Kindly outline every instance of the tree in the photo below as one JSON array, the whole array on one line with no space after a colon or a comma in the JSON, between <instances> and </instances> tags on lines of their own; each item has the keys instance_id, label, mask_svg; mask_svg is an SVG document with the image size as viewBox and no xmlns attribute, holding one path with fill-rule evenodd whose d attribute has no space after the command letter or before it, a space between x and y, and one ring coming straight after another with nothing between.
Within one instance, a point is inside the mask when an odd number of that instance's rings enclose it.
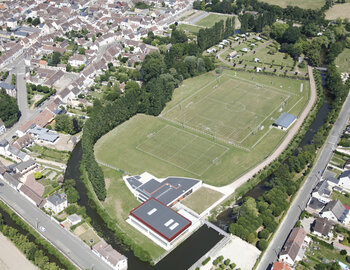
<instances>
[{"instance_id":1,"label":"tree","mask_svg":"<svg viewBox=\"0 0 350 270\"><path fill-rule=\"evenodd\" d=\"M288 27L284 32L282 36L282 38L280 38L282 42L290 43L294 44L300 37L301 35L300 31L298 27Z\"/></svg>"},{"instance_id":2,"label":"tree","mask_svg":"<svg viewBox=\"0 0 350 270\"><path fill-rule=\"evenodd\" d=\"M281 40L285 32L288 28L289 26L287 24L281 23L277 23L277 22L273 24L271 28L271 35L274 39L279 40Z\"/></svg>"},{"instance_id":3,"label":"tree","mask_svg":"<svg viewBox=\"0 0 350 270\"><path fill-rule=\"evenodd\" d=\"M69 72L73 71L72 70L72 67L68 62L66 66L66 71Z\"/></svg>"},{"instance_id":4,"label":"tree","mask_svg":"<svg viewBox=\"0 0 350 270\"><path fill-rule=\"evenodd\" d=\"M35 26L39 25L40 23L40 18L38 17L36 18L32 21L32 25Z\"/></svg>"},{"instance_id":5,"label":"tree","mask_svg":"<svg viewBox=\"0 0 350 270\"><path fill-rule=\"evenodd\" d=\"M267 248L268 244L268 242L266 240L262 239L257 242L257 246L259 250L263 251Z\"/></svg>"},{"instance_id":6,"label":"tree","mask_svg":"<svg viewBox=\"0 0 350 270\"><path fill-rule=\"evenodd\" d=\"M163 58L158 52L153 52L151 53L146 55L144 62L143 60L142 69L142 74L145 81L146 82L150 81L152 78L156 78L157 77L164 72L166 68L165 65Z\"/></svg>"},{"instance_id":7,"label":"tree","mask_svg":"<svg viewBox=\"0 0 350 270\"><path fill-rule=\"evenodd\" d=\"M78 54L85 55L85 48L82 48L82 47L78 49Z\"/></svg>"},{"instance_id":8,"label":"tree","mask_svg":"<svg viewBox=\"0 0 350 270\"><path fill-rule=\"evenodd\" d=\"M0 89L0 117L3 121L5 125L5 127L10 127L19 119L20 113L16 100L16 99L8 95L4 89Z\"/></svg>"},{"instance_id":9,"label":"tree","mask_svg":"<svg viewBox=\"0 0 350 270\"><path fill-rule=\"evenodd\" d=\"M42 178L43 176L41 172L34 172L34 176L35 180L38 180Z\"/></svg>"},{"instance_id":10,"label":"tree","mask_svg":"<svg viewBox=\"0 0 350 270\"><path fill-rule=\"evenodd\" d=\"M57 115L55 118L55 130L58 131L62 131L70 134L73 135L81 131L83 126L83 122L82 120L77 118L78 117L71 117L65 114L63 115Z\"/></svg>"}]
</instances>

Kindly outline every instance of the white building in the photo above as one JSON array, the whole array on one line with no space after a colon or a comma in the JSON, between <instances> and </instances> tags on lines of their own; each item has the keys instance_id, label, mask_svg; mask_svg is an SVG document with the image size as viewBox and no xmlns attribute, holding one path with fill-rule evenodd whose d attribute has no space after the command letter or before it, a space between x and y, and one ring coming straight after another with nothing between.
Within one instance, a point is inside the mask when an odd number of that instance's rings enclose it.
<instances>
[{"instance_id":1,"label":"white building","mask_svg":"<svg viewBox=\"0 0 350 270\"><path fill-rule=\"evenodd\" d=\"M92 251L99 257L113 268L113 269L118 270L126 270L127 268L127 258L118 252L114 249L103 240L101 240L101 241L94 246L93 245Z\"/></svg>"},{"instance_id":2,"label":"white building","mask_svg":"<svg viewBox=\"0 0 350 270\"><path fill-rule=\"evenodd\" d=\"M320 214L321 217L326 218L331 221L346 224L350 223L349 222L349 210L347 210L343 204L338 200L334 200L326 204L326 205L322 210Z\"/></svg>"},{"instance_id":3,"label":"white building","mask_svg":"<svg viewBox=\"0 0 350 270\"><path fill-rule=\"evenodd\" d=\"M341 175L340 173L339 179L338 186L347 191L348 192L350 192L350 170L346 170L348 171L344 171Z\"/></svg>"},{"instance_id":4,"label":"white building","mask_svg":"<svg viewBox=\"0 0 350 270\"><path fill-rule=\"evenodd\" d=\"M56 193L51 196L47 198L47 201L44 207L45 207L45 209L53 211L56 215L57 214L64 210L68 205L67 199L65 194L60 194Z\"/></svg>"}]
</instances>

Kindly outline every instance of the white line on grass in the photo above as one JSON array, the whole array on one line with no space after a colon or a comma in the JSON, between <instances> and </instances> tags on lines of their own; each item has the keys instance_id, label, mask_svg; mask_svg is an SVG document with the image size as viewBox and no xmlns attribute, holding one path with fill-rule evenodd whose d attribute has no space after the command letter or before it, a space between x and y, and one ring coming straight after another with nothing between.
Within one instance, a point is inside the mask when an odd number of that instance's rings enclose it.
<instances>
[{"instance_id":1,"label":"white line on grass","mask_svg":"<svg viewBox=\"0 0 350 270\"><path fill-rule=\"evenodd\" d=\"M305 97L301 97L293 106L294 107L291 107L289 111L288 110L288 114L300 101Z\"/></svg>"},{"instance_id":2,"label":"white line on grass","mask_svg":"<svg viewBox=\"0 0 350 270\"><path fill-rule=\"evenodd\" d=\"M268 133L273 129L270 128L258 141L250 148L255 148L255 147Z\"/></svg>"}]
</instances>

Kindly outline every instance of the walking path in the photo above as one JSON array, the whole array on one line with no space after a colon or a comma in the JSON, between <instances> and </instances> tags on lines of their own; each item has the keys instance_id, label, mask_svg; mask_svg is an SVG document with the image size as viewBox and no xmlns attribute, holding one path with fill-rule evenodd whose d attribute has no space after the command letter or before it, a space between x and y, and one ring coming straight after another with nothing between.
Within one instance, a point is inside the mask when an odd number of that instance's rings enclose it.
<instances>
[{"instance_id":1,"label":"walking path","mask_svg":"<svg viewBox=\"0 0 350 270\"><path fill-rule=\"evenodd\" d=\"M288 132L287 136L284 140L273 153L257 166L247 173L239 178L231 184L225 186L219 187L209 186L213 189L225 194L224 198L219 201L222 201L232 194L237 188L245 183L256 174L261 170L272 162L286 149L288 145L296 134L307 116L311 110L316 100L317 93L316 91L316 87L312 71L312 67L308 66L308 70L310 81L310 90L311 92L309 101L306 107L300 116Z\"/></svg>"}]
</instances>

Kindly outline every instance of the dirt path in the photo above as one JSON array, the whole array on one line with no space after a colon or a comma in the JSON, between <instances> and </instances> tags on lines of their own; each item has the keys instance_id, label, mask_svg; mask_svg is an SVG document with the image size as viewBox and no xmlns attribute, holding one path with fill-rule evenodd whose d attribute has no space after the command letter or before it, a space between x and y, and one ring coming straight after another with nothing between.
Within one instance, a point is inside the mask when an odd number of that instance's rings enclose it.
<instances>
[{"instance_id":1,"label":"dirt path","mask_svg":"<svg viewBox=\"0 0 350 270\"><path fill-rule=\"evenodd\" d=\"M35 266L29 261L26 258L17 248L12 242L0 233L0 269L5 270L16 270L20 269L31 270L37 270L39 269Z\"/></svg>"},{"instance_id":2,"label":"dirt path","mask_svg":"<svg viewBox=\"0 0 350 270\"><path fill-rule=\"evenodd\" d=\"M216 190L225 194L225 199L229 196L240 186L248 181L252 177L257 173L276 159L286 148L298 131L307 116L311 110L316 100L317 93L316 91L316 87L312 71L312 67L308 66L308 70L310 81L310 89L311 95L308 103L301 115L289 130L287 135L283 142L279 145L275 152L274 152L269 156L262 162L257 166L247 173L232 183L228 185L221 187L217 187L211 186L212 189Z\"/></svg>"}]
</instances>

